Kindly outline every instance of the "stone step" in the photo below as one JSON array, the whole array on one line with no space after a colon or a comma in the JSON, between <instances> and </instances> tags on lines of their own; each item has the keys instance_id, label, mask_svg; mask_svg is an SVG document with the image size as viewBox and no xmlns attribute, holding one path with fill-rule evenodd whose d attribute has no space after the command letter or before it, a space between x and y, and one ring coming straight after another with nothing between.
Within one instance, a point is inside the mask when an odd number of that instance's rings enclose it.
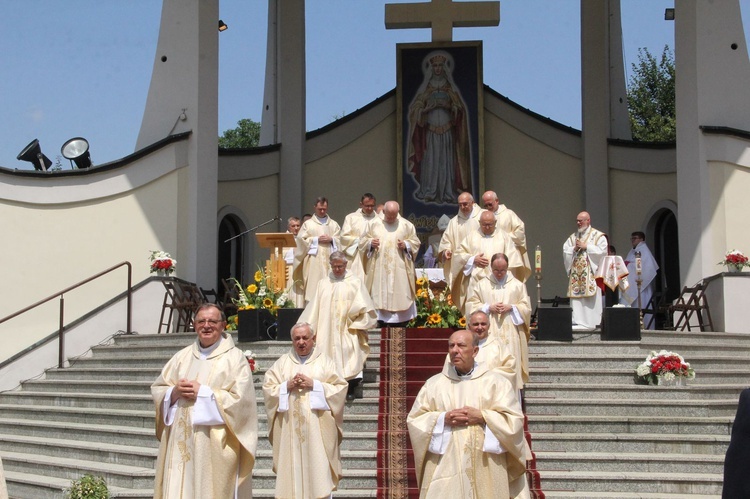
<instances>
[{"instance_id":1,"label":"stone step","mask_svg":"<svg viewBox=\"0 0 750 499\"><path fill-rule=\"evenodd\" d=\"M150 395L114 394L96 393L62 392L26 391L14 391L0 394L0 405L19 405L88 408L103 409L126 409L142 411L154 410L153 400ZM378 412L378 399L374 397L358 399L355 403L347 403L345 411L348 414L374 414ZM256 399L259 412L265 410L263 396Z\"/></svg>"},{"instance_id":2,"label":"stone step","mask_svg":"<svg viewBox=\"0 0 750 499\"><path fill-rule=\"evenodd\" d=\"M81 357L70 362L71 367L81 369L104 368L112 367L117 368L125 366L129 367L136 364L140 367L152 369L159 369L159 373L172 356L171 354L161 354L157 353L140 355L132 358L120 358L115 352L108 355L98 355L90 357ZM256 353L255 360L262 370L269 368L281 355L260 353ZM379 361L379 354L375 354L371 353L367 358L367 366L373 365L377 365Z\"/></svg>"},{"instance_id":3,"label":"stone step","mask_svg":"<svg viewBox=\"0 0 750 499\"><path fill-rule=\"evenodd\" d=\"M49 457L53 461L58 458L72 458L81 460L124 465L142 468L153 468L157 456L158 448L153 446L147 447L141 447L130 445L113 444L105 442L90 442L60 438L51 438L22 435L0 434L0 452L3 456L8 452L21 453L27 455L41 455Z\"/></svg>"},{"instance_id":4,"label":"stone step","mask_svg":"<svg viewBox=\"0 0 750 499\"><path fill-rule=\"evenodd\" d=\"M91 349L93 357L110 358L131 359L156 355L163 356L167 360L171 357L184 346L169 343L163 344L159 343L149 344L145 342L140 344L119 344L96 346ZM289 352L291 348L291 342L273 342L269 341L262 344L252 344L252 347L243 350L252 350L257 358L271 359L276 360L282 355ZM380 345L378 341L375 345L370 345L371 355L379 355L380 349Z\"/></svg>"},{"instance_id":5,"label":"stone step","mask_svg":"<svg viewBox=\"0 0 750 499\"><path fill-rule=\"evenodd\" d=\"M571 471L578 472L588 470L603 472L625 471L630 472L700 473L723 474L724 455L705 454L659 453L651 454L633 453L593 452L559 452L535 451L538 471L542 472L547 470L558 471Z\"/></svg>"},{"instance_id":6,"label":"stone step","mask_svg":"<svg viewBox=\"0 0 750 499\"><path fill-rule=\"evenodd\" d=\"M593 384L589 385L565 383L542 383L530 382L524 385L524 393L526 398L542 399L547 398L578 398L584 395L588 395L592 398L604 398L604 396L616 396L623 399L690 399L694 400L724 398L738 399L741 391L748 386L740 384L691 384L690 379L687 386L677 387L642 385L637 385L633 382L626 384L598 385Z\"/></svg>"},{"instance_id":7,"label":"stone step","mask_svg":"<svg viewBox=\"0 0 750 499\"><path fill-rule=\"evenodd\" d=\"M533 414L528 416L530 430L534 439L537 434L545 433L618 434L655 434L668 435L699 434L725 436L730 436L733 417L699 417L683 416L677 417L673 415L656 417L652 416L635 416L628 414L623 414L618 416L564 415L557 415Z\"/></svg>"},{"instance_id":8,"label":"stone step","mask_svg":"<svg viewBox=\"0 0 750 499\"><path fill-rule=\"evenodd\" d=\"M661 494L687 494L679 497L689 497L689 495L721 495L723 474L635 472L608 472L586 471L579 472L563 471L543 471L541 475L541 483L546 496L549 490L552 498L554 491L581 491L605 493L615 493L619 492L656 494L652 497L666 497ZM593 497L610 497L599 494ZM581 497L579 494L573 497Z\"/></svg>"},{"instance_id":9,"label":"stone step","mask_svg":"<svg viewBox=\"0 0 750 499\"><path fill-rule=\"evenodd\" d=\"M127 427L146 428L153 431L154 425L154 410L146 411L115 409L82 408L57 406L21 406L0 404L0 422L7 419L14 420L31 420L44 421L48 419L53 421L60 422L81 424L110 425L117 427ZM364 431L376 432L378 427L378 415L365 413L361 414L351 413L344 418L343 427L345 435L349 432ZM258 427L260 432L265 432L267 428L267 420L264 411L259 411L258 416Z\"/></svg>"},{"instance_id":10,"label":"stone step","mask_svg":"<svg viewBox=\"0 0 750 499\"><path fill-rule=\"evenodd\" d=\"M582 355L593 355L611 353L616 353L640 355L644 358L652 351L659 351L663 349L673 351L687 357L689 353L701 353L705 354L714 353L721 355L731 352L746 352L750 350L750 342L746 339L737 340L718 343L702 343L695 340L681 340L677 339L666 341L656 340L649 338L645 338L640 341L601 341L597 339L591 340L582 340L564 344L560 342L530 341L530 349L535 353L547 353L563 351L567 353L574 353Z\"/></svg>"},{"instance_id":11,"label":"stone step","mask_svg":"<svg viewBox=\"0 0 750 499\"><path fill-rule=\"evenodd\" d=\"M0 422L0 428L7 434L53 439L63 436L70 439L120 445L128 445L158 448L158 442L153 428L141 428L129 426L119 426L70 422L51 420L12 419L2 418Z\"/></svg>"},{"instance_id":12,"label":"stone step","mask_svg":"<svg viewBox=\"0 0 750 499\"><path fill-rule=\"evenodd\" d=\"M529 369L532 370L546 367L561 368L576 368L585 365L593 372L597 372L599 368L604 368L619 365L632 365L633 369L645 360L645 355L632 355L617 353L607 353L584 358L580 354L558 353L535 353L529 353ZM726 354L719 356L700 353L685 359L696 372L705 369L717 369L734 370L734 368L746 368L748 355L730 355Z\"/></svg>"},{"instance_id":13,"label":"stone step","mask_svg":"<svg viewBox=\"0 0 750 499\"><path fill-rule=\"evenodd\" d=\"M534 452L540 451L555 452L594 452L627 453L688 454L712 454L723 456L729 443L729 436L714 435L660 434L635 434L573 433L549 433L534 431L532 435L532 448Z\"/></svg>"},{"instance_id":14,"label":"stone step","mask_svg":"<svg viewBox=\"0 0 750 499\"><path fill-rule=\"evenodd\" d=\"M4 451L2 455L4 469L8 471L57 477L69 481L87 473L103 477L107 483L115 486L140 489L153 488L154 472L153 466L147 468L113 463L104 463L65 457L57 457L51 458L46 456L17 452L8 452Z\"/></svg>"},{"instance_id":15,"label":"stone step","mask_svg":"<svg viewBox=\"0 0 750 499\"><path fill-rule=\"evenodd\" d=\"M565 499L569 498L584 499L721 499L721 494L687 494L681 493L677 494L665 493L623 492L598 492L576 491L564 491L554 490L552 491L544 490L545 497L549 499Z\"/></svg>"},{"instance_id":16,"label":"stone step","mask_svg":"<svg viewBox=\"0 0 750 499\"><path fill-rule=\"evenodd\" d=\"M94 368L72 367L60 369L56 368L50 369L45 372L45 379L62 380L90 380L113 381L145 381L152 383L157 379L161 372L163 366L158 367L124 367Z\"/></svg>"},{"instance_id":17,"label":"stone step","mask_svg":"<svg viewBox=\"0 0 750 499\"><path fill-rule=\"evenodd\" d=\"M58 499L63 496L63 490L70 486L71 480L50 476L46 476L35 474L18 472L5 470L5 477L7 482L9 495L14 498L53 499ZM108 487L111 497L138 499L148 499L153 498L153 487L142 489L133 489L120 487L108 484Z\"/></svg>"},{"instance_id":18,"label":"stone step","mask_svg":"<svg viewBox=\"0 0 750 499\"><path fill-rule=\"evenodd\" d=\"M361 469L355 468L347 468L343 470L343 476L338 485L339 492L343 494L347 491L360 489L373 491L377 489L377 469L373 467ZM256 467L253 471L253 489L264 489L273 490L275 486L276 475L270 468L266 469L259 469Z\"/></svg>"},{"instance_id":19,"label":"stone step","mask_svg":"<svg viewBox=\"0 0 750 499\"><path fill-rule=\"evenodd\" d=\"M21 437L31 439L52 440L64 438L75 441L94 442L101 444L151 448L157 450L159 443L152 428L142 428L74 423L56 421L7 419L0 419L0 428L8 435L15 437ZM376 417L371 417L369 422L359 418L354 421L348 421L344 423L344 430L341 450L377 450L377 444L377 421ZM259 419L259 432L258 449L270 449L271 445L267 438L266 419L262 415Z\"/></svg>"},{"instance_id":20,"label":"stone step","mask_svg":"<svg viewBox=\"0 0 750 499\"><path fill-rule=\"evenodd\" d=\"M668 404L640 404L628 399L578 398L538 398L528 397L526 401L527 414L592 415L612 415L625 414L634 411L643 416L648 415L659 416L677 413L688 414L692 417L725 416L732 417L737 411L737 401L733 399L682 400L678 399L670 400Z\"/></svg>"},{"instance_id":21,"label":"stone step","mask_svg":"<svg viewBox=\"0 0 750 499\"><path fill-rule=\"evenodd\" d=\"M341 449L340 453L342 462L342 467L346 469L373 469L377 467L377 449L369 450L351 450ZM273 454L270 445L266 448L259 448L256 454L255 468L260 469L272 469Z\"/></svg>"},{"instance_id":22,"label":"stone step","mask_svg":"<svg viewBox=\"0 0 750 499\"><path fill-rule=\"evenodd\" d=\"M594 372L587 368L567 368L531 366L529 376L531 382L546 383L580 384L615 385L633 383L635 366L630 367L615 367L598 369ZM725 383L750 385L750 368L734 368L730 370L725 368L721 369L703 369L697 370L695 379L688 381L689 385L714 384Z\"/></svg>"},{"instance_id":23,"label":"stone step","mask_svg":"<svg viewBox=\"0 0 750 499\"><path fill-rule=\"evenodd\" d=\"M22 391L56 393L68 391L74 391L78 393L104 393L109 394L115 391L120 394L135 395L150 394L150 390L153 380L149 381L97 380L77 380L41 379L22 382ZM365 397L374 398L379 397L379 385L374 382L364 382L362 386ZM262 399L262 379L255 375L256 399Z\"/></svg>"}]
</instances>

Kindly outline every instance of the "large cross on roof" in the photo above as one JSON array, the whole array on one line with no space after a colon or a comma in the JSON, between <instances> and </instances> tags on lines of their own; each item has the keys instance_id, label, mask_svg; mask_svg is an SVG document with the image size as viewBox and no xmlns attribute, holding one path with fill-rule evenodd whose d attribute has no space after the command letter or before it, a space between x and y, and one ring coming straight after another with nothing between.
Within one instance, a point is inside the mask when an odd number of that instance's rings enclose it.
<instances>
[{"instance_id":1,"label":"large cross on roof","mask_svg":"<svg viewBox=\"0 0 750 499\"><path fill-rule=\"evenodd\" d=\"M468 27L495 26L499 25L500 15L500 1L478 1L456 2L452 0L432 0L427 2L420 2L385 5L385 29L432 28L432 42L439 42L452 41L452 27Z\"/></svg>"}]
</instances>

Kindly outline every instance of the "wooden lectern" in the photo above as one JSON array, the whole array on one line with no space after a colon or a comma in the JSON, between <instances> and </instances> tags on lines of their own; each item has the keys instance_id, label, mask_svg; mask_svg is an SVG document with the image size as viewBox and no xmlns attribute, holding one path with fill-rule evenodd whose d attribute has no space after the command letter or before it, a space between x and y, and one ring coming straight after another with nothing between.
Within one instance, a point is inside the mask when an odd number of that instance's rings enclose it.
<instances>
[{"instance_id":1,"label":"wooden lectern","mask_svg":"<svg viewBox=\"0 0 750 499\"><path fill-rule=\"evenodd\" d=\"M256 237L260 247L270 249L271 257L266 266L267 276L268 280L267 285L276 291L284 290L286 286L286 264L283 253L283 248L296 247L294 235L290 233L257 233Z\"/></svg>"}]
</instances>

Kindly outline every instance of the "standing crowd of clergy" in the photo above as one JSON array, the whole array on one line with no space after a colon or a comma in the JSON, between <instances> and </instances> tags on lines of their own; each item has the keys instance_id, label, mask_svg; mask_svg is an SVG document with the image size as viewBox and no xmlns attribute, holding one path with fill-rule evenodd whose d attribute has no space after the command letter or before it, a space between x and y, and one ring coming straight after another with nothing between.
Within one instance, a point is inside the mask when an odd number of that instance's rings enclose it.
<instances>
[{"instance_id":1,"label":"standing crowd of clergy","mask_svg":"<svg viewBox=\"0 0 750 499\"><path fill-rule=\"evenodd\" d=\"M289 231L295 235L297 246L285 252L295 299L305 310L291 332L292 348L266 371L263 387L269 437L273 447L273 469L277 473L276 498L329 497L342 476L339 452L345 401L361 397L361 379L369 349L366 331L376 326L403 326L416 316L415 262L421 245L413 224L401 216L396 201L387 201L378 214L374 195L362 195L359 209L347 216L342 227L328 215L328 201L322 197L315 200L315 213L307 220L289 219ZM529 497L524 473L529 451L524 438L520 391L528 377L528 344L531 307L523 281L530 275L523 222L490 191L484 194L482 211L467 192L459 196L459 214L450 221L438 249L455 302L468 319L469 330L452 334L443 371L424 383L408 419L422 497L481 497L492 490L495 497ZM206 303L195 315L196 342L174 355L152 387L160 446L154 497L252 497L252 470L257 442L256 402L252 374L246 360L225 330L226 317L218 306Z\"/></svg>"}]
</instances>

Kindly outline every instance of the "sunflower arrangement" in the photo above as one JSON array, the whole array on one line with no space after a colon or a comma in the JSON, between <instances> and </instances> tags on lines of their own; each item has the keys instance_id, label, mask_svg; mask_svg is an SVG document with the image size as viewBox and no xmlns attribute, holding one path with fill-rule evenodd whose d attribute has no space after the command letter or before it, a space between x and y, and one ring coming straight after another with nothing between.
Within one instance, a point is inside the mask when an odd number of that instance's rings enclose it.
<instances>
[{"instance_id":1,"label":"sunflower arrangement","mask_svg":"<svg viewBox=\"0 0 750 499\"><path fill-rule=\"evenodd\" d=\"M253 282L244 287L237 279L231 278L237 290L238 298L232 300L237 307L238 311L246 310L265 309L269 310L273 315L278 315L278 308L292 308L294 305L289 296L288 290L283 289L277 290L270 286L270 280L266 272L263 268L259 267L253 277ZM238 316L234 315L227 318L227 330L236 330L238 325Z\"/></svg>"},{"instance_id":2,"label":"sunflower arrangement","mask_svg":"<svg viewBox=\"0 0 750 499\"><path fill-rule=\"evenodd\" d=\"M427 328L466 328L466 320L462 313L453 303L449 288L447 286L440 294L435 295L429 286L429 280L424 275L416 280L416 301L417 315L408 325L408 327Z\"/></svg>"}]
</instances>

